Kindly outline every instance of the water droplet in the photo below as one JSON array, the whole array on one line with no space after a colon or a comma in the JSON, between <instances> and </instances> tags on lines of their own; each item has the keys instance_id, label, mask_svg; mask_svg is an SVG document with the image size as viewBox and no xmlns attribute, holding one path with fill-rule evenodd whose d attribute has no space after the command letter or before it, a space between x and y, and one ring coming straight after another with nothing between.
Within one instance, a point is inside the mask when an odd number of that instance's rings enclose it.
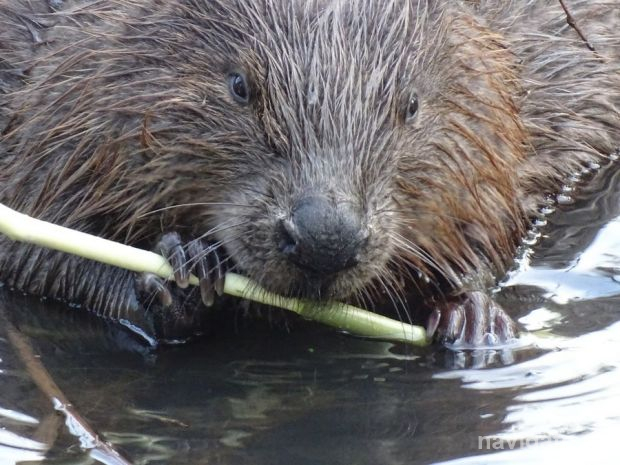
<instances>
[{"instance_id":1,"label":"water droplet","mask_svg":"<svg viewBox=\"0 0 620 465\"><path fill-rule=\"evenodd\" d=\"M562 194L558 194L556 198L557 199L557 203L561 205L569 205L573 203L574 202L573 198L569 195Z\"/></svg>"}]
</instances>

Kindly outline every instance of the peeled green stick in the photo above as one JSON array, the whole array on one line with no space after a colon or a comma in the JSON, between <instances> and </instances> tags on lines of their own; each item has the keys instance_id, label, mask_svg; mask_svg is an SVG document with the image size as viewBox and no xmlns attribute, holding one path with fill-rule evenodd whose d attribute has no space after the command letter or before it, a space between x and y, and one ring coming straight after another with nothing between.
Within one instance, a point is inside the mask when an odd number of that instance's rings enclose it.
<instances>
[{"instance_id":1,"label":"peeled green stick","mask_svg":"<svg viewBox=\"0 0 620 465\"><path fill-rule=\"evenodd\" d=\"M33 218L0 204L0 232L13 240L30 243L68 253L137 272L149 272L166 279L172 279L173 271L167 260L158 254L129 246ZM418 345L427 345L429 341L424 328L407 324L343 303L320 303L304 300L284 297L271 293L247 278L233 273L226 273L224 292L230 295L290 310L307 319L325 324L355 335ZM191 284L198 285L198 278L192 275L189 280Z\"/></svg>"}]
</instances>

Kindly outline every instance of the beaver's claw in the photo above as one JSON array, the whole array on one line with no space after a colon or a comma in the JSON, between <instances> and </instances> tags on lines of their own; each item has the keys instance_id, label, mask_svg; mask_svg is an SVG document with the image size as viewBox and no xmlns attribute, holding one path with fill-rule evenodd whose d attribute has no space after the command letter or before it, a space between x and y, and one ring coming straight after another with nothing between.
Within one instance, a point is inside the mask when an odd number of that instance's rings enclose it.
<instances>
[{"instance_id":1,"label":"beaver's claw","mask_svg":"<svg viewBox=\"0 0 620 465\"><path fill-rule=\"evenodd\" d=\"M224 290L225 272L225 264L220 258L217 252L217 247L211 245L207 245L200 240L194 240L187 245L189 260L192 264L189 269L199 278L199 283L202 301L208 307L213 305L215 298L215 294L221 296Z\"/></svg>"},{"instance_id":2,"label":"beaver's claw","mask_svg":"<svg viewBox=\"0 0 620 465\"><path fill-rule=\"evenodd\" d=\"M476 291L466 293L435 308L430 317L427 326L427 334L442 343L449 343L455 346L471 346L476 347L491 346L507 342L516 337L518 332L515 323L495 301L485 293Z\"/></svg>"},{"instance_id":3,"label":"beaver's claw","mask_svg":"<svg viewBox=\"0 0 620 465\"><path fill-rule=\"evenodd\" d=\"M169 233L162 236L155 249L164 256L169 262L174 271L175 283L181 288L186 288L189 283L189 276L193 273L199 278L199 282L202 301L208 307L212 306L215 300L215 295L221 296L223 292L225 271L224 264L217 252L217 248L198 239L191 241L184 246L180 236L176 233ZM153 275L145 273L140 281L143 289L156 295L164 306L170 306L173 299L171 292L164 280Z\"/></svg>"}]
</instances>

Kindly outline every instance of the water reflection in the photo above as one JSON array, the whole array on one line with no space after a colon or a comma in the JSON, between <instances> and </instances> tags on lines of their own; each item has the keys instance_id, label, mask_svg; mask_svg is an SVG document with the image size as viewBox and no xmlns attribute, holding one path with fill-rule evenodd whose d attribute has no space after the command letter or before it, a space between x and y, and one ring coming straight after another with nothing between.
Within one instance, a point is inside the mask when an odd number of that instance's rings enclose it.
<instances>
[{"instance_id":1,"label":"water reflection","mask_svg":"<svg viewBox=\"0 0 620 465\"><path fill-rule=\"evenodd\" d=\"M43 460L47 449L47 445L11 431L8 427L10 425L19 429L23 426L36 426L39 424L38 420L22 412L0 407L0 448L0 465L11 465L23 462L37 462Z\"/></svg>"},{"instance_id":2,"label":"water reflection","mask_svg":"<svg viewBox=\"0 0 620 465\"><path fill-rule=\"evenodd\" d=\"M28 461L29 462L37 462L44 459L44 453L47 448L45 444L20 436L4 429L0 429L0 465L10 465Z\"/></svg>"},{"instance_id":3,"label":"water reflection","mask_svg":"<svg viewBox=\"0 0 620 465\"><path fill-rule=\"evenodd\" d=\"M577 249L573 258L565 266L558 268L542 265L532 267L527 259L522 262L522 266L515 272L511 274L504 285L509 286L528 285L540 288L546 291L545 297L557 303L563 304L571 301L597 298L620 295L620 217L616 217L603 226L598 232L590 244L583 250Z\"/></svg>"},{"instance_id":4,"label":"water reflection","mask_svg":"<svg viewBox=\"0 0 620 465\"><path fill-rule=\"evenodd\" d=\"M354 339L317 328L292 334L277 332L267 328L242 335L201 342L189 347L174 348L146 355L106 333L114 329L93 318L91 331L86 318L70 331L63 311L49 312L49 305L35 302L27 298L4 299L23 308L15 318L16 326L30 334L33 345L57 383L78 409L114 445L140 464L179 464L223 463L288 464L379 463L389 455L393 464L410 463L410 449L417 441L419 398L412 389L411 378L420 357L407 349L396 355L391 344ZM58 438L51 438L52 451L46 456L86 460L87 451L77 449L75 438L68 441L66 429L61 423L57 428ZM430 371L426 368L418 375L420 384L430 380ZM30 400L16 395L10 402L16 405L28 404ZM70 441L75 445L65 452L59 447Z\"/></svg>"},{"instance_id":5,"label":"water reflection","mask_svg":"<svg viewBox=\"0 0 620 465\"><path fill-rule=\"evenodd\" d=\"M504 427L492 435L481 439L482 449L501 452L477 458L485 463L543 463L545 459L557 463L577 463L580 459L587 463L596 455L596 463L617 463L617 457L612 458L610 447L615 440L606 443L620 432L620 351L613 349L620 347L620 323L615 323L607 328L572 339L539 340L540 344L555 350L537 358L510 366L483 370L464 370L440 373L434 376L438 379L461 379L465 388L481 391L486 396L494 396L500 391L513 393L512 402L506 409L503 419ZM447 462L457 464L482 463L473 458ZM527 450L509 450L527 445Z\"/></svg>"}]
</instances>

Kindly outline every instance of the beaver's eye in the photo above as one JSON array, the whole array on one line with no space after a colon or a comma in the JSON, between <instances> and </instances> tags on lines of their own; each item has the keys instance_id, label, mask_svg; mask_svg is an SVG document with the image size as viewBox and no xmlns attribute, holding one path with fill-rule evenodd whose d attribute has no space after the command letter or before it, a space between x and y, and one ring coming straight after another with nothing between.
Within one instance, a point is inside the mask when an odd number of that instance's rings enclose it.
<instances>
[{"instance_id":1,"label":"beaver's eye","mask_svg":"<svg viewBox=\"0 0 620 465\"><path fill-rule=\"evenodd\" d=\"M413 94L410 99L408 103L406 115L406 122L409 122L413 120L417 114L419 109L419 99L417 95L418 94Z\"/></svg>"},{"instance_id":2,"label":"beaver's eye","mask_svg":"<svg viewBox=\"0 0 620 465\"><path fill-rule=\"evenodd\" d=\"M228 75L228 84L231 95L235 101L246 106L249 102L250 98L250 93L248 84L245 76L236 72L234 72Z\"/></svg>"}]
</instances>

